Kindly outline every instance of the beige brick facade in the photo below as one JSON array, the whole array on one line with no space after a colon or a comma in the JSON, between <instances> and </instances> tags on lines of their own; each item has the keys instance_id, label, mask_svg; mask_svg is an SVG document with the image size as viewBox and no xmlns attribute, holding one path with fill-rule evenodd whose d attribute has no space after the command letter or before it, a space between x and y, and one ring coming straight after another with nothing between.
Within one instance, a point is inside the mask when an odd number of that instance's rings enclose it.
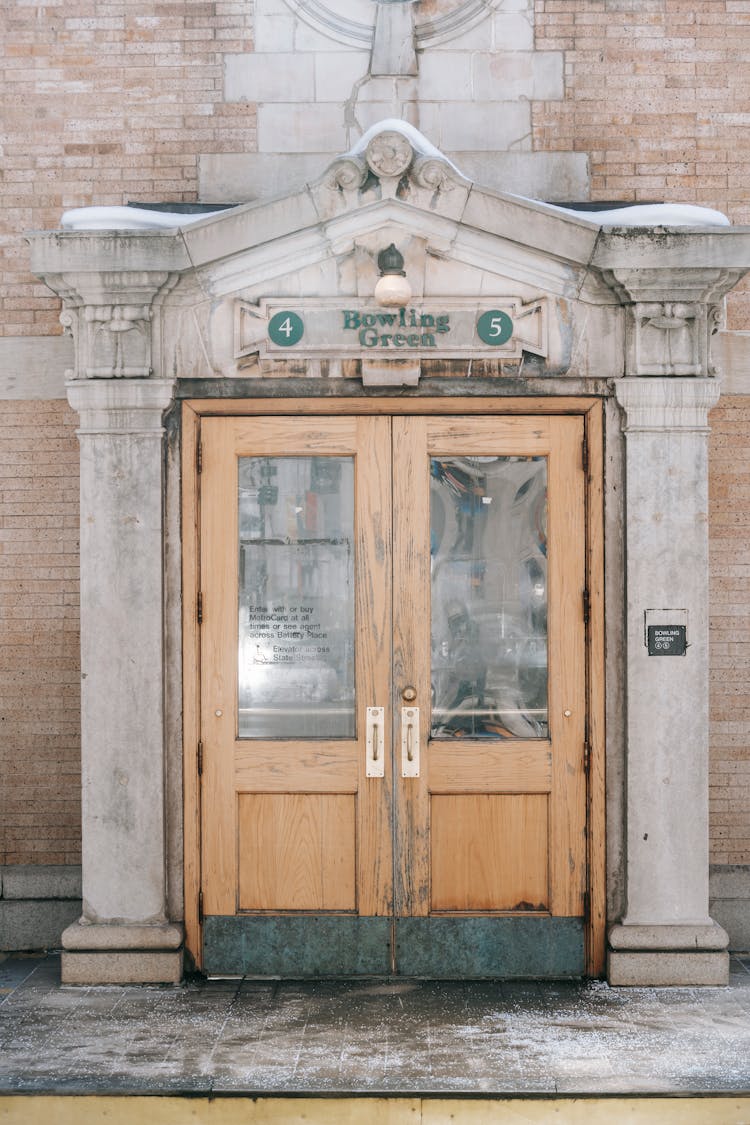
<instances>
[{"instance_id":1,"label":"beige brick facade","mask_svg":"<svg viewBox=\"0 0 750 1125\"><path fill-rule=\"evenodd\" d=\"M750 735L750 602L748 598L748 579L750 575L750 452L746 440L750 424L750 397L727 395L713 412L710 456L710 590L711 610L710 660L711 670L711 750L710 813L712 862L718 864L747 864L750 860L750 755L747 748Z\"/></svg>"},{"instance_id":2,"label":"beige brick facade","mask_svg":"<svg viewBox=\"0 0 750 1125\"><path fill-rule=\"evenodd\" d=\"M3 624L0 663L0 864L67 864L80 862L80 716L78 609L78 444L74 432L77 418L64 401L5 401L0 416L0 615Z\"/></svg>"},{"instance_id":3,"label":"beige brick facade","mask_svg":"<svg viewBox=\"0 0 750 1125\"><path fill-rule=\"evenodd\" d=\"M0 335L10 337L59 335L59 301L29 273L23 230L57 227L63 209L92 204L195 200L199 193L199 157L257 152L256 103L229 98L224 83L242 84L241 55L254 51L252 0L118 3L98 0L30 4L4 0L0 201ZM528 151L585 153L589 158L591 198L598 200L664 200L697 203L725 211L735 223L750 223L750 189L747 172L750 153L750 5L742 0L536 0L533 21L535 50L564 53L564 97L532 103ZM1 620L0 863L75 863L79 857L77 562L78 464L75 417L63 401L4 401L0 421L0 608ZM712 741L711 812L712 862L750 864L750 600L748 593L750 530L750 454L745 445L750 419L750 397L729 395L714 412L711 453ZM745 287L729 300L729 328L750 330L750 289Z\"/></svg>"},{"instance_id":4,"label":"beige brick facade","mask_svg":"<svg viewBox=\"0 0 750 1125\"><path fill-rule=\"evenodd\" d=\"M565 51L565 99L560 102L537 102L533 107L534 143L539 148L583 151L589 154L592 199L632 201L663 201L697 203L724 211L735 224L750 223L750 189L747 172L750 143L750 97L745 73L750 55L750 6L740 0L706 0L696 3L675 0L536 0L536 47L541 50ZM750 292L745 285L728 299L730 328L746 328L750 322Z\"/></svg>"},{"instance_id":5,"label":"beige brick facade","mask_svg":"<svg viewBox=\"0 0 750 1125\"><path fill-rule=\"evenodd\" d=\"M21 232L57 227L63 209L94 204L122 204L130 201L187 201L196 199L198 154L241 151L255 148L255 109L249 105L223 102L223 54L250 50L252 5L244 0L149 3L94 1L27 5L4 0L0 12L4 27L1 89L3 132L0 189L0 335L13 336L59 333L57 300L28 274L28 253Z\"/></svg>"}]
</instances>

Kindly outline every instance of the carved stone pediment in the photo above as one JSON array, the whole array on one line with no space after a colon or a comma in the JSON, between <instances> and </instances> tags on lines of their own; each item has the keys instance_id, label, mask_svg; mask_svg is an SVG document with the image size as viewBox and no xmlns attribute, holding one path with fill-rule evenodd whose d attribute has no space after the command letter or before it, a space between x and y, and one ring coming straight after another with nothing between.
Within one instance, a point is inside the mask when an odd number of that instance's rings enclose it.
<instances>
[{"instance_id":1,"label":"carved stone pediment","mask_svg":"<svg viewBox=\"0 0 750 1125\"><path fill-rule=\"evenodd\" d=\"M152 230L80 228L30 236L33 270L64 299L64 324L76 340L76 379L233 376L247 371L248 340L238 346L233 331L235 302L279 301L292 310L297 302L324 300L354 309L353 301L371 302L379 279L378 254L393 242L402 256L414 304L435 299L449 312L463 301L492 302L488 308L503 312L503 301L546 302L544 344L533 349L517 327L516 349L542 361L524 365L524 375L605 380L622 376L712 377L711 341L720 324L723 295L744 275L750 262L750 232L743 229L598 228L594 221L547 205L483 188L464 177L452 162L406 121L386 120L371 128L352 149L335 160L316 181L279 199L232 208L181 228ZM366 340L359 361L375 359ZM514 359L509 352L494 351L498 363ZM310 360L322 359L320 347Z\"/></svg>"}]
</instances>

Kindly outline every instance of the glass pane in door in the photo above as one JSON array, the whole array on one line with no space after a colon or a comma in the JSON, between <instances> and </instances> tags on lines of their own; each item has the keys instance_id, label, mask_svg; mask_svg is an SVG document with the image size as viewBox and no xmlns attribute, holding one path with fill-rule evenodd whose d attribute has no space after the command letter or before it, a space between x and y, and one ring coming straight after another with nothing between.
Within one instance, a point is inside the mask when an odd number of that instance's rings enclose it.
<instances>
[{"instance_id":1,"label":"glass pane in door","mask_svg":"<svg viewBox=\"0 0 750 1125\"><path fill-rule=\"evenodd\" d=\"M243 457L239 459L239 575L238 732L239 738L352 738L355 734L354 680L354 469L351 457Z\"/></svg>"},{"instance_id":2,"label":"glass pane in door","mask_svg":"<svg viewBox=\"0 0 750 1125\"><path fill-rule=\"evenodd\" d=\"M431 734L432 738L523 739L547 737L547 462L545 457L467 456L432 459L430 496L432 713Z\"/></svg>"}]
</instances>

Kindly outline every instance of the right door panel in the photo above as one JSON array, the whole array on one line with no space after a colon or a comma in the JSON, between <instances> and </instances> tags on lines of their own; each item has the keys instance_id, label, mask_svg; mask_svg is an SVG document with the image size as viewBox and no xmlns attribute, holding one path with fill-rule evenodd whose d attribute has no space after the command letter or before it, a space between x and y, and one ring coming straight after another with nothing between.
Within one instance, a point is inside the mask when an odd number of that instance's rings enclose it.
<instances>
[{"instance_id":1,"label":"right door panel","mask_svg":"<svg viewBox=\"0 0 750 1125\"><path fill-rule=\"evenodd\" d=\"M583 972L583 922L586 873L584 741L585 737L585 517L582 460L583 420L576 417L465 418L433 417L394 418L394 620L395 872L396 962L401 973L432 976L543 975Z\"/></svg>"}]
</instances>

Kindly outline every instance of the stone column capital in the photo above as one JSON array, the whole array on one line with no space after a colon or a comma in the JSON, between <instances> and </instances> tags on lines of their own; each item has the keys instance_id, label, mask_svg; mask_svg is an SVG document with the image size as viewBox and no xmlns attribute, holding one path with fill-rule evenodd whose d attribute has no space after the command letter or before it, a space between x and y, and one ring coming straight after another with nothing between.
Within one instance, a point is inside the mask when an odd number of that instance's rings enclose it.
<instances>
[{"instance_id":1,"label":"stone column capital","mask_svg":"<svg viewBox=\"0 0 750 1125\"><path fill-rule=\"evenodd\" d=\"M616 399L624 413L623 432L667 432L671 431L708 432L708 412L718 403L720 392L720 383L714 378L664 378L646 377L615 380L613 384Z\"/></svg>"},{"instance_id":2,"label":"stone column capital","mask_svg":"<svg viewBox=\"0 0 750 1125\"><path fill-rule=\"evenodd\" d=\"M714 376L717 372L711 353L712 339L722 326L724 315L723 297L745 274L743 269L686 268L616 268L603 271L604 279L627 309L626 374L631 377L685 376L698 378Z\"/></svg>"},{"instance_id":3,"label":"stone column capital","mask_svg":"<svg viewBox=\"0 0 750 1125\"><path fill-rule=\"evenodd\" d=\"M62 298L63 306L60 321L73 338L75 351L75 367L66 374L72 379L144 379L160 373L155 370L159 365L160 305L180 277L176 271L140 269L142 270L78 271L40 274L45 283Z\"/></svg>"}]
</instances>

